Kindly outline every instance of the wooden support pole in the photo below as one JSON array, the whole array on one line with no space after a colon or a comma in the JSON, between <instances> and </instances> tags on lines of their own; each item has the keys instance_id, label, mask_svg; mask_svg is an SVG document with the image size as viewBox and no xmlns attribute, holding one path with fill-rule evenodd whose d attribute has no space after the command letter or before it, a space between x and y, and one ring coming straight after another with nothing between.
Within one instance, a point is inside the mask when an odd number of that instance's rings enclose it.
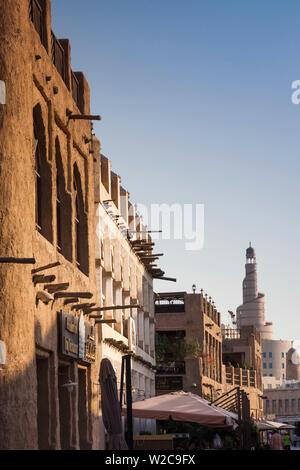
<instances>
[{"instance_id":1,"label":"wooden support pole","mask_svg":"<svg viewBox=\"0 0 300 470\"><path fill-rule=\"evenodd\" d=\"M126 354L125 359L126 382L126 395L127 417L126 421L127 429L127 443L130 451L131 450L133 449L133 430L132 407L132 395L131 372L131 356Z\"/></svg>"}]
</instances>

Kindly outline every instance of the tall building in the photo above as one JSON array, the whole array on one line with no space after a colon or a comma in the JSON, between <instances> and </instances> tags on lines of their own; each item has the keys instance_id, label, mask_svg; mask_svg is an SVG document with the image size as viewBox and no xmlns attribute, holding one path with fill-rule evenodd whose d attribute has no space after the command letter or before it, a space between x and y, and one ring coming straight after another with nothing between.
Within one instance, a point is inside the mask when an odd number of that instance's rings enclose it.
<instances>
[{"instance_id":1,"label":"tall building","mask_svg":"<svg viewBox=\"0 0 300 470\"><path fill-rule=\"evenodd\" d=\"M264 383L268 386L268 384L272 382L272 379L265 379L268 377L275 378L273 382L280 381L287 379L292 378L287 376L287 354L292 346L292 341L284 340L273 340L266 339L262 341L262 351L263 349L262 358L262 370L264 379Z\"/></svg>"},{"instance_id":2,"label":"tall building","mask_svg":"<svg viewBox=\"0 0 300 470\"><path fill-rule=\"evenodd\" d=\"M201 294L189 294L185 292L171 292L167 293L157 293L155 299L155 325L157 346L156 351L157 366L156 383L156 394L168 393L177 390L182 390L195 393L212 400L222 393L222 341L220 315L210 298ZM186 356L183 351L186 341L195 343L196 349Z\"/></svg>"},{"instance_id":3,"label":"tall building","mask_svg":"<svg viewBox=\"0 0 300 470\"><path fill-rule=\"evenodd\" d=\"M287 354L292 346L292 341L279 340L273 339L273 324L265 321L265 310L264 295L258 291L257 284L257 266L255 250L250 244L246 251L246 275L243 281L243 304L237 308L237 327L240 328L251 325L256 327L261 336L262 354L262 371L264 388L270 388L283 381L293 377L288 377L287 368Z\"/></svg>"},{"instance_id":4,"label":"tall building","mask_svg":"<svg viewBox=\"0 0 300 470\"><path fill-rule=\"evenodd\" d=\"M0 449L86 449L99 448L99 362L100 358L96 347L98 334L94 321L71 307L82 302L98 302L95 279L93 158L90 153L89 139L91 130L90 121L69 119L70 115L90 115L89 87L84 75L71 70L69 41L57 39L51 28L51 5L49 0L0 0L0 77L6 84L7 97L6 104L0 106L0 220L1 257L14 258L14 262L0 264L0 339L6 346L6 360L0 372ZM22 258L35 258L35 265L21 264Z\"/></svg>"},{"instance_id":5,"label":"tall building","mask_svg":"<svg viewBox=\"0 0 300 470\"><path fill-rule=\"evenodd\" d=\"M257 267L255 249L250 245L246 251L246 262L245 267L246 271L246 275L243 281L243 304L237 308L237 324L238 328L245 326L255 326L260 333L261 337L261 340L267 339L271 340L273 336L273 324L265 321L265 308L264 295L258 291L257 284Z\"/></svg>"},{"instance_id":6,"label":"tall building","mask_svg":"<svg viewBox=\"0 0 300 470\"><path fill-rule=\"evenodd\" d=\"M183 292L170 292L168 293L157 293L155 299L156 361L157 359L156 390L157 395L177 390L182 390L198 394L209 400L214 400L238 386L249 395L251 414L257 418L262 417L261 355L260 336L257 330L253 326L243 327L241 331L224 329L221 325L221 316L211 299L207 295Z\"/></svg>"},{"instance_id":7,"label":"tall building","mask_svg":"<svg viewBox=\"0 0 300 470\"><path fill-rule=\"evenodd\" d=\"M134 205L130 203L129 194L120 184L121 180L120 176L111 171L111 162L99 152L99 143L95 141L95 206L97 232L95 252L96 256L96 286L100 300L100 306L108 310L102 311L104 323L100 324L101 329L100 333L99 350L102 358L110 359L116 372L118 389L120 390L120 382L122 362L122 355L131 353L132 385L132 397L133 401L155 396L155 383L154 306L152 260L154 243L136 210ZM155 434L156 421L134 418L133 423L134 435L146 431Z\"/></svg>"}]
</instances>

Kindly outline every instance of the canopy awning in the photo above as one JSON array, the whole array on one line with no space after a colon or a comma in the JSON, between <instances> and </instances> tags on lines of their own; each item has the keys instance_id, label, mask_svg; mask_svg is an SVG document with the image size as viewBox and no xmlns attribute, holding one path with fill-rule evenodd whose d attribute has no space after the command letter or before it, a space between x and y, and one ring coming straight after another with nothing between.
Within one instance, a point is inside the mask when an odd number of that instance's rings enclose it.
<instances>
[{"instance_id":1,"label":"canopy awning","mask_svg":"<svg viewBox=\"0 0 300 470\"><path fill-rule=\"evenodd\" d=\"M171 419L175 421L194 422L203 425L219 428L233 428L237 427L237 415L214 405L210 405L208 401L196 395L189 392L179 391L146 399L133 403L132 408L132 417L161 420L167 420ZM123 414L126 414L126 407L123 407Z\"/></svg>"},{"instance_id":2,"label":"canopy awning","mask_svg":"<svg viewBox=\"0 0 300 470\"><path fill-rule=\"evenodd\" d=\"M256 422L256 424L257 428L261 431L268 430L277 430L292 429L296 427L285 423L273 421L263 420Z\"/></svg>"}]
</instances>

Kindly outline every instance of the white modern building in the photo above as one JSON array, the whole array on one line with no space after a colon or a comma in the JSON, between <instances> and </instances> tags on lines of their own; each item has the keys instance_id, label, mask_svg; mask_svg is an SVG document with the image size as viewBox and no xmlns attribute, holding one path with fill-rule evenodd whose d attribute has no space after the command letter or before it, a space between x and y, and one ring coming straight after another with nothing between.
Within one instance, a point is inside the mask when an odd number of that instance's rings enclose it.
<instances>
[{"instance_id":1,"label":"white modern building","mask_svg":"<svg viewBox=\"0 0 300 470\"><path fill-rule=\"evenodd\" d=\"M155 396L155 342L153 279L157 270L153 271L152 249L154 244L136 211L135 206L130 203L128 193L120 184L120 177L111 171L110 162L107 158L100 154L99 143L95 139L94 144L95 172L95 207L97 234L96 241L96 266L97 288L100 305L103 307L101 323L99 323L99 348L101 357L109 359L115 369L118 389L120 393L121 381L122 356L131 354L132 400L136 401ZM134 419L133 424L134 435L144 431L156 434L156 420ZM124 386L124 402L126 397Z\"/></svg>"},{"instance_id":2,"label":"white modern building","mask_svg":"<svg viewBox=\"0 0 300 470\"><path fill-rule=\"evenodd\" d=\"M283 381L287 379L286 366L286 360L287 354L291 347L292 347L293 341L277 340L268 340L262 339L262 363L263 383L266 384L270 382L266 381L266 377L270 378L274 377L277 383Z\"/></svg>"}]
</instances>

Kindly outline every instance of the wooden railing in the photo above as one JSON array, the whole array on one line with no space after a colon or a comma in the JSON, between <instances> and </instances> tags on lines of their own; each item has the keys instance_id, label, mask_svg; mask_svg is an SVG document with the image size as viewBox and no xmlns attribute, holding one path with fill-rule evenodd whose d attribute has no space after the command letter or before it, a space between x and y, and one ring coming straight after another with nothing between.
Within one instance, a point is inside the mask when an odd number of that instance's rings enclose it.
<instances>
[{"instance_id":1,"label":"wooden railing","mask_svg":"<svg viewBox=\"0 0 300 470\"><path fill-rule=\"evenodd\" d=\"M251 387L256 388L257 386L256 371L254 370L243 369L231 367L229 366L230 367L226 367L226 383L232 385L247 387Z\"/></svg>"},{"instance_id":2,"label":"wooden railing","mask_svg":"<svg viewBox=\"0 0 300 470\"><path fill-rule=\"evenodd\" d=\"M156 373L158 374L162 374L166 375L171 374L185 374L185 361L176 361L174 362L169 364L165 362L157 362L156 365L157 369Z\"/></svg>"},{"instance_id":3,"label":"wooden railing","mask_svg":"<svg viewBox=\"0 0 300 470\"><path fill-rule=\"evenodd\" d=\"M183 388L183 377L181 376L156 376L155 379L155 384L156 390L157 392L161 392L165 391L168 392L180 390L184 389Z\"/></svg>"},{"instance_id":4,"label":"wooden railing","mask_svg":"<svg viewBox=\"0 0 300 470\"><path fill-rule=\"evenodd\" d=\"M80 100L80 93L81 93L79 80L77 78L74 72L72 70L71 72L72 90L72 95L75 102L77 106L80 110L82 113L82 108Z\"/></svg>"},{"instance_id":5,"label":"wooden railing","mask_svg":"<svg viewBox=\"0 0 300 470\"><path fill-rule=\"evenodd\" d=\"M230 339L240 339L240 329L228 328L222 328L222 334L223 340Z\"/></svg>"},{"instance_id":6,"label":"wooden railing","mask_svg":"<svg viewBox=\"0 0 300 470\"><path fill-rule=\"evenodd\" d=\"M42 44L45 45L45 39L44 18L44 14L41 6L38 0L30 0L29 5L29 15L32 22L34 26L40 37Z\"/></svg>"},{"instance_id":7,"label":"wooden railing","mask_svg":"<svg viewBox=\"0 0 300 470\"><path fill-rule=\"evenodd\" d=\"M172 303L174 304L168 303L156 303L155 306L155 313L184 313L185 311L185 304L183 303Z\"/></svg>"},{"instance_id":8,"label":"wooden railing","mask_svg":"<svg viewBox=\"0 0 300 470\"><path fill-rule=\"evenodd\" d=\"M66 83L66 71L65 54L64 50L58 39L57 39L52 30L51 35L51 47L52 61L55 66L60 74L65 83Z\"/></svg>"}]
</instances>

